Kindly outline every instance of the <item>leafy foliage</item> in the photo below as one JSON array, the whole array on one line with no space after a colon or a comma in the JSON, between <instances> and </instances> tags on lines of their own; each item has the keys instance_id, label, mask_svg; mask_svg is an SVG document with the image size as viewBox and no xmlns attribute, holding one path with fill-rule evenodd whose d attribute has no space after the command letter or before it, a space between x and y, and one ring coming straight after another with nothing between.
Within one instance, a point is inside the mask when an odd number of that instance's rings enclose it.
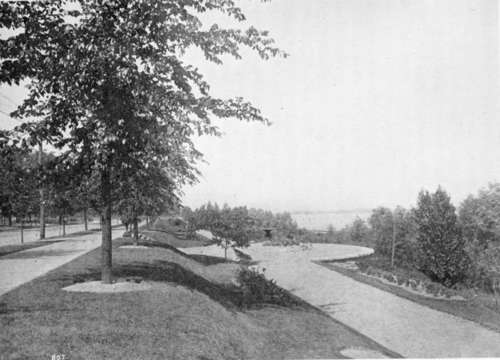
<instances>
[{"instance_id":1,"label":"leafy foliage","mask_svg":"<svg viewBox=\"0 0 500 360\"><path fill-rule=\"evenodd\" d=\"M209 230L213 235L216 242L225 249L225 255L227 258L227 249L230 247L241 247L248 246L250 238L249 236L251 228L251 219L248 214L246 207L239 207L231 208L226 205L219 209L217 204L213 205L209 203L195 210L195 221L198 229Z\"/></svg>"},{"instance_id":2,"label":"leafy foliage","mask_svg":"<svg viewBox=\"0 0 500 360\"><path fill-rule=\"evenodd\" d=\"M481 189L475 197L471 195L463 201L459 208L459 220L463 229L464 235L469 243L477 243L477 246L486 247L488 242L500 240L500 183L488 184L488 187Z\"/></svg>"},{"instance_id":3,"label":"leafy foliage","mask_svg":"<svg viewBox=\"0 0 500 360\"><path fill-rule=\"evenodd\" d=\"M388 208L382 207L378 207L372 211L372 213L369 219L369 223L375 240L375 250L379 253L385 255L390 256L391 252L391 245L393 233L393 220L394 222L392 211Z\"/></svg>"},{"instance_id":4,"label":"leafy foliage","mask_svg":"<svg viewBox=\"0 0 500 360\"><path fill-rule=\"evenodd\" d=\"M39 176L38 167L35 160L36 156L25 149L3 141L0 144L0 194L2 215L8 217L15 216L18 220L23 221L26 216L36 213L38 210L38 202L39 196L37 192L39 181Z\"/></svg>"},{"instance_id":5,"label":"leafy foliage","mask_svg":"<svg viewBox=\"0 0 500 360\"><path fill-rule=\"evenodd\" d=\"M406 266L415 264L416 251L415 246L416 235L415 222L411 212L401 207L397 207L393 212L389 208L380 207L373 210L372 214L369 220L371 231L375 244L375 251L380 254L390 257L392 256L393 235L395 238L395 252L394 256L396 264L402 264Z\"/></svg>"},{"instance_id":6,"label":"leafy foliage","mask_svg":"<svg viewBox=\"0 0 500 360\"><path fill-rule=\"evenodd\" d=\"M353 242L361 242L366 238L369 233L369 229L364 220L360 219L361 218L356 218L352 224L350 230L350 237Z\"/></svg>"},{"instance_id":7,"label":"leafy foliage","mask_svg":"<svg viewBox=\"0 0 500 360\"><path fill-rule=\"evenodd\" d=\"M419 195L417 208L415 210L415 219L417 226L417 239L420 253L419 262L419 268L432 279L443 283L446 285L452 285L465 279L468 268L470 264L470 260L465 251L465 241L458 226L454 207L451 203L449 195L439 187L436 192L432 194L426 191L422 191Z\"/></svg>"},{"instance_id":8,"label":"leafy foliage","mask_svg":"<svg viewBox=\"0 0 500 360\"><path fill-rule=\"evenodd\" d=\"M72 1L61 0L52 2L10 2L1 4L0 28L14 30L14 35L0 41L0 82L10 84L29 79L30 94L12 115L21 118L37 117L39 121L28 121L17 129L29 135L32 143L44 139L66 154L87 178L96 180L99 196L95 197L103 219L103 253L106 257L106 282L110 282L111 250L111 213L113 205L120 201L120 209L130 209L134 212L158 210L163 205L151 200L166 196L173 203L183 184L195 182L198 174L195 164L202 156L194 147L192 136L205 134L220 135L219 130L212 123L212 117L269 123L260 111L242 98L220 99L210 95L208 84L196 68L182 61L182 56L188 48L200 49L207 60L220 64L225 54L239 58L242 46L252 49L263 59L284 54L276 47L267 32L250 27L246 30L223 28L215 24L206 29L199 17L204 12L218 11L240 22L245 22L244 13L231 1L182 1L148 0ZM144 180L152 176L162 185L145 189Z\"/></svg>"},{"instance_id":9,"label":"leafy foliage","mask_svg":"<svg viewBox=\"0 0 500 360\"><path fill-rule=\"evenodd\" d=\"M289 293L277 285L274 280L266 279L263 273L253 269L247 270L241 270L238 276L238 281L243 292L242 301L243 307L249 307L261 305L270 304L287 307L305 305L295 298Z\"/></svg>"}]
</instances>

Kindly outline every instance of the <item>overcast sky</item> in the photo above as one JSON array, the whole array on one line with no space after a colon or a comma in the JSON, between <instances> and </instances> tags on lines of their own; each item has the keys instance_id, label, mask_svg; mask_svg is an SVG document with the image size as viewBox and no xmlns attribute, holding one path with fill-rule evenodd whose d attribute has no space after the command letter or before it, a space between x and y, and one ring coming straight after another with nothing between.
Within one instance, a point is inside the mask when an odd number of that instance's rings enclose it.
<instances>
[{"instance_id":1,"label":"overcast sky","mask_svg":"<svg viewBox=\"0 0 500 360\"><path fill-rule=\"evenodd\" d=\"M200 166L203 174L199 184L185 189L185 204L197 206L210 200L233 205L246 205L276 210L321 210L367 208L378 206L413 205L421 188L433 190L440 184L450 193L455 204L489 182L500 181L499 53L498 0L275 0L270 3L246 0L240 2L247 11L248 23L270 31L280 47L290 54L289 58L264 61L247 51L243 60L228 60L221 66L204 63L196 54L189 54L187 60L196 64L212 86L213 94L220 97L243 96L258 106L273 123L270 127L227 120L219 123L226 136L219 138L202 138L195 140L209 164ZM4 87L0 92L12 99L22 92ZM0 110L8 109L9 102L0 95ZM0 121L4 127L13 125L1 114ZM209 19L220 23L218 16Z\"/></svg>"}]
</instances>

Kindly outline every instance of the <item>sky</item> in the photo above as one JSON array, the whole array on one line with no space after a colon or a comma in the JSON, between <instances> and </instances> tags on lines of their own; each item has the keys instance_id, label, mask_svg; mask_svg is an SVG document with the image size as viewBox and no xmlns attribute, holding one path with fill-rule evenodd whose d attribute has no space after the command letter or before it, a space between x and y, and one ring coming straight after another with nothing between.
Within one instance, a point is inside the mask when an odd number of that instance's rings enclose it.
<instances>
[{"instance_id":1,"label":"sky","mask_svg":"<svg viewBox=\"0 0 500 360\"><path fill-rule=\"evenodd\" d=\"M225 98L242 96L261 109L271 122L271 126L234 120L216 121L225 135L221 138L205 137L194 139L204 156L207 163L199 165L203 175L197 185L184 188L184 204L196 207L208 201L263 208L278 211L319 211L401 205L406 207L414 205L420 189L434 190L441 184L456 204L490 182L500 181L499 32L498 18L500 14L498 0L276 0L264 3L254 0L240 0L250 25L267 30L289 57L263 61L250 51L243 51L243 60L226 58L223 65L209 64L195 51L186 55L185 60L197 66L211 85L212 95ZM16 101L24 94L22 89L1 87L0 109L6 111ZM204 21L228 24L220 15L210 15ZM0 113L0 125L11 128L13 122Z\"/></svg>"}]
</instances>

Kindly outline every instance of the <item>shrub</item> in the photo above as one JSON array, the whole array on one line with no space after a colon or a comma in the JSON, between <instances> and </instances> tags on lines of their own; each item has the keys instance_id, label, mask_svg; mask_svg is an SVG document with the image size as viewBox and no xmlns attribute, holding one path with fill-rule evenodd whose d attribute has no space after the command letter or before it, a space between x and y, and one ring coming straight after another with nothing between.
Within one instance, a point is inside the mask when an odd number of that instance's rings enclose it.
<instances>
[{"instance_id":1,"label":"shrub","mask_svg":"<svg viewBox=\"0 0 500 360\"><path fill-rule=\"evenodd\" d=\"M243 293L242 300L242 307L249 307L257 305L270 304L287 307L301 305L302 303L298 300L290 295L287 291L276 285L275 281L273 280L266 279L263 273L261 273L256 270L251 270L243 269L238 276L238 281L241 287Z\"/></svg>"}]
</instances>

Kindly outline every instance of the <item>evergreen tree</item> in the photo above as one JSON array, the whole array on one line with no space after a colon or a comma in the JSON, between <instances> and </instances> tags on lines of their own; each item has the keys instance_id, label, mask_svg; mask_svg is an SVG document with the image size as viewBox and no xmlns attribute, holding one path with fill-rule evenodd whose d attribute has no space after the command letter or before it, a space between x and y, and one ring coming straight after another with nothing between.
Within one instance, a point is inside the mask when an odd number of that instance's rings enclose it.
<instances>
[{"instance_id":1,"label":"evergreen tree","mask_svg":"<svg viewBox=\"0 0 500 360\"><path fill-rule=\"evenodd\" d=\"M469 263L469 259L465 251L465 241L460 231L457 221L457 216L455 212L455 208L451 202L449 196L440 186L435 193L431 194L427 191L423 191L419 194L417 207L415 210L415 219L417 226L417 238L419 253L419 266L421 270L434 280L450 286L464 279Z\"/></svg>"}]
</instances>

